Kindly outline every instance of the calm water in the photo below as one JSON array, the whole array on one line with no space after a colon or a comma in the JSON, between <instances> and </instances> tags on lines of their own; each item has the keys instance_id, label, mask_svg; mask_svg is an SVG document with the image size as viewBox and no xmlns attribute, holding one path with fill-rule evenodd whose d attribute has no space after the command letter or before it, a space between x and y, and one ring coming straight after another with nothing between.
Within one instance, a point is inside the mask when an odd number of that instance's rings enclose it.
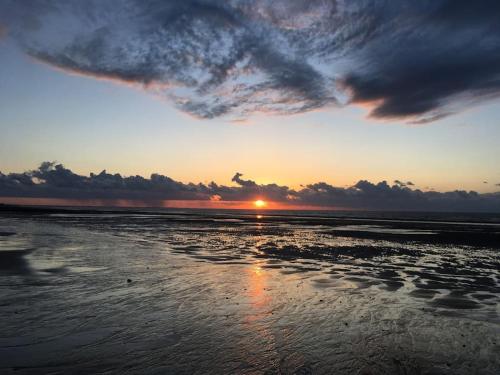
<instances>
[{"instance_id":1,"label":"calm water","mask_svg":"<svg viewBox=\"0 0 500 375\"><path fill-rule=\"evenodd\" d=\"M280 216L247 212L89 212L44 211L0 214L0 372L22 374L55 373L200 373L399 374L499 374L500 368L500 226L495 216L446 214L341 214L335 219L323 213Z\"/></svg>"}]
</instances>

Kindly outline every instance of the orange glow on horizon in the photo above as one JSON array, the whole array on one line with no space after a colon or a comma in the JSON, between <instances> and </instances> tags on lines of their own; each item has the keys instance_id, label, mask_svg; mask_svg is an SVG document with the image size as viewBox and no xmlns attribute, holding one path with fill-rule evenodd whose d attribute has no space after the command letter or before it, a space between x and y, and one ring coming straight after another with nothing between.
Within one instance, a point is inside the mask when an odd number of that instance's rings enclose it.
<instances>
[{"instance_id":1,"label":"orange glow on horizon","mask_svg":"<svg viewBox=\"0 0 500 375\"><path fill-rule=\"evenodd\" d=\"M185 208L190 209L229 209L252 210L258 209L275 210L344 210L348 208L325 206L317 206L298 204L283 202L273 202L260 200L254 201L235 201L213 200L167 200L145 201L129 199L79 199L57 198L41 198L19 197L0 197L0 204L24 205L29 206L66 206L89 207L99 207L142 208L177 208L181 209ZM257 201L264 202L263 206L259 203Z\"/></svg>"}]
</instances>

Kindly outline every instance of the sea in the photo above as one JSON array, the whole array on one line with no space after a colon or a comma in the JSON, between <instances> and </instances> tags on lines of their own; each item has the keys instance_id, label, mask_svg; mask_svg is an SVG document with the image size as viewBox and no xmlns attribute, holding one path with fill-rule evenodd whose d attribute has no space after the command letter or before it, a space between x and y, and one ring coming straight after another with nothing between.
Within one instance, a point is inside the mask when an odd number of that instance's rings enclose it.
<instances>
[{"instance_id":1,"label":"sea","mask_svg":"<svg viewBox=\"0 0 500 375\"><path fill-rule=\"evenodd\" d=\"M500 374L500 214L294 211L123 209L112 208L0 206L0 373L7 374Z\"/></svg>"}]
</instances>

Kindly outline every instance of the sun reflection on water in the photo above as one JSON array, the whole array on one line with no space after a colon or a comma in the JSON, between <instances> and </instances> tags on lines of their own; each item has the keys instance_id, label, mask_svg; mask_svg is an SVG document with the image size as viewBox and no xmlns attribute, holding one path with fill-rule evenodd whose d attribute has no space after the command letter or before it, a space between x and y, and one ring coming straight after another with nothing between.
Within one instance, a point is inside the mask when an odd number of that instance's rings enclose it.
<instances>
[{"instance_id":1,"label":"sun reflection on water","mask_svg":"<svg viewBox=\"0 0 500 375\"><path fill-rule=\"evenodd\" d=\"M267 277L264 269L259 265L253 265L248 271L248 295L250 299L251 306L255 309L256 317L262 317L265 313L265 309L270 301L270 297L266 293Z\"/></svg>"}]
</instances>

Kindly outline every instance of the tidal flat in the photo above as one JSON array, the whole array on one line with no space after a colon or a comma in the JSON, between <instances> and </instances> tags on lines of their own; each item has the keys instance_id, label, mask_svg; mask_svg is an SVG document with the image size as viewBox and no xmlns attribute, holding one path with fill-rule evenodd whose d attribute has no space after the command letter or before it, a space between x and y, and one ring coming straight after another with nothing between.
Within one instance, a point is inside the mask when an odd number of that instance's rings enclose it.
<instances>
[{"instance_id":1,"label":"tidal flat","mask_svg":"<svg viewBox=\"0 0 500 375\"><path fill-rule=\"evenodd\" d=\"M500 368L500 223L489 218L384 215L334 214L196 211L47 209L18 210L5 208L0 214L0 368L1 374L65 374L69 373L178 374L499 374Z\"/></svg>"}]
</instances>

